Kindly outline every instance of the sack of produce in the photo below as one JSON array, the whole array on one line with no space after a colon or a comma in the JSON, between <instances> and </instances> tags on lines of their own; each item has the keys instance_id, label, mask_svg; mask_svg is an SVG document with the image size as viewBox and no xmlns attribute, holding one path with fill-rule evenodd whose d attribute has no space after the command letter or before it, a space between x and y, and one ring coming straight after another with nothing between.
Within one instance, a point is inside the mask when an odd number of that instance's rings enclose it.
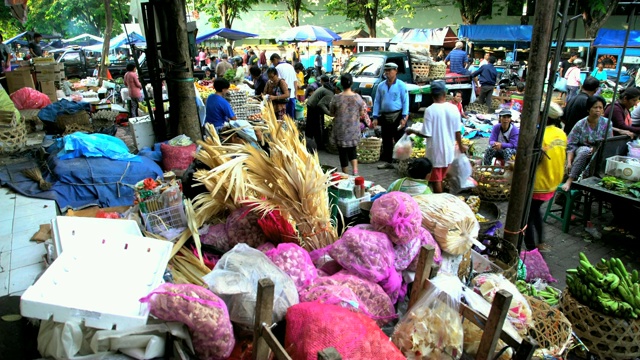
<instances>
[{"instance_id":1,"label":"sack of produce","mask_svg":"<svg viewBox=\"0 0 640 360\"><path fill-rule=\"evenodd\" d=\"M245 244L239 244L222 256L212 271L203 278L210 290L223 299L227 305L231 321L242 325L253 326L257 293L258 281L264 278L270 278L275 285L274 296L273 321L277 322L283 319L286 312L290 306L298 303L298 292L292 279L270 261L268 257L260 251L252 248Z\"/></svg>"},{"instance_id":2,"label":"sack of produce","mask_svg":"<svg viewBox=\"0 0 640 360\"><path fill-rule=\"evenodd\" d=\"M297 288L299 289L310 284L317 276L317 271L307 251L298 245L291 243L278 244L277 248L276 248L266 252L266 256L277 266L292 278Z\"/></svg>"},{"instance_id":3,"label":"sack of produce","mask_svg":"<svg viewBox=\"0 0 640 360\"><path fill-rule=\"evenodd\" d=\"M310 302L292 306L287 313L286 320L285 349L294 360L316 360L319 352L329 347L334 347L343 359L374 359L397 360L405 359L397 348L388 341L388 336L383 333L375 322L364 315L333 305Z\"/></svg>"},{"instance_id":4,"label":"sack of produce","mask_svg":"<svg viewBox=\"0 0 640 360\"><path fill-rule=\"evenodd\" d=\"M349 228L340 239L330 246L328 253L335 260L345 269L365 279L376 283L388 278L392 272L395 272L394 264L395 257L391 241L384 233L360 229L361 228Z\"/></svg>"},{"instance_id":5,"label":"sack of produce","mask_svg":"<svg viewBox=\"0 0 640 360\"><path fill-rule=\"evenodd\" d=\"M397 191L392 191L375 200L371 208L371 224L375 230L385 233L394 244L403 244L408 242L416 237L421 226L422 216L418 205L411 195Z\"/></svg>"},{"instance_id":6,"label":"sack of produce","mask_svg":"<svg viewBox=\"0 0 640 360\"><path fill-rule=\"evenodd\" d=\"M316 278L310 286L300 291L300 302L317 302L338 305L366 315L372 319L377 321L380 327L396 317L395 313L395 309L389 297L379 285L352 275L343 272L327 277L322 277Z\"/></svg>"},{"instance_id":7,"label":"sack of produce","mask_svg":"<svg viewBox=\"0 0 640 360\"><path fill-rule=\"evenodd\" d=\"M419 254L422 242L419 236L406 243L401 245L394 245L395 261L395 269L399 271L405 270L414 260L417 256Z\"/></svg>"},{"instance_id":8,"label":"sack of produce","mask_svg":"<svg viewBox=\"0 0 640 360\"><path fill-rule=\"evenodd\" d=\"M442 254L439 246L429 231L423 227L421 227L419 233L418 237L419 237L421 241L420 248L425 245L429 245L435 247L434 258L434 262L439 265L442 261ZM415 256L414 258L407 268L407 270L416 272L417 266L419 256Z\"/></svg>"},{"instance_id":9,"label":"sack of produce","mask_svg":"<svg viewBox=\"0 0 640 360\"><path fill-rule=\"evenodd\" d=\"M477 240L480 227L476 218L469 206L463 201L454 195L446 193L438 194L417 195L414 198L418 204L422 214L422 225L429 230L440 246L441 250L453 255L461 255L465 253L474 245L478 246L481 250L486 247Z\"/></svg>"},{"instance_id":10,"label":"sack of produce","mask_svg":"<svg viewBox=\"0 0 640 360\"><path fill-rule=\"evenodd\" d=\"M225 303L213 293L206 289L196 285L186 284L176 284L164 283L139 301L149 304L151 314L163 321L175 321L183 323L189 328L195 352L199 359L209 360L228 359L234 347L235 341L233 329Z\"/></svg>"},{"instance_id":11,"label":"sack of produce","mask_svg":"<svg viewBox=\"0 0 640 360\"><path fill-rule=\"evenodd\" d=\"M508 280L501 274L486 273L477 276L471 281L474 287L487 301L492 302L496 293L500 290L504 290L512 294L512 300L510 304L507 318L521 334L527 334L529 329L533 326L533 320L531 307L525 297L520 293L515 285Z\"/></svg>"},{"instance_id":12,"label":"sack of produce","mask_svg":"<svg viewBox=\"0 0 640 360\"><path fill-rule=\"evenodd\" d=\"M164 171L179 170L186 170L193 161L197 146L193 143L187 146L173 146L165 143L161 143L160 147L162 155L162 167Z\"/></svg>"},{"instance_id":13,"label":"sack of produce","mask_svg":"<svg viewBox=\"0 0 640 360\"><path fill-rule=\"evenodd\" d=\"M531 251L522 251L519 258L523 261L526 269L526 282L532 282L541 279L550 282L558 282L550 273L548 266L546 262L540 253L538 249L535 249Z\"/></svg>"},{"instance_id":14,"label":"sack of produce","mask_svg":"<svg viewBox=\"0 0 640 360\"><path fill-rule=\"evenodd\" d=\"M260 215L251 210L251 207L246 206L237 209L232 212L227 219L226 224L226 228L229 241L228 247L221 250L227 251L239 243L245 243L251 247L256 248L267 241L266 237L258 223Z\"/></svg>"},{"instance_id":15,"label":"sack of produce","mask_svg":"<svg viewBox=\"0 0 640 360\"><path fill-rule=\"evenodd\" d=\"M431 280L431 285L427 291L408 311L398 324L395 329L391 339L408 359L458 359L462 356L463 346L463 335L462 318L458 311L462 294L463 285L457 277L449 274L440 274Z\"/></svg>"},{"instance_id":16,"label":"sack of produce","mask_svg":"<svg viewBox=\"0 0 640 360\"><path fill-rule=\"evenodd\" d=\"M225 223L214 225L206 225L202 227L199 231L201 242L204 244L212 246L221 251L224 252L229 250L229 239L227 234L226 225Z\"/></svg>"}]
</instances>

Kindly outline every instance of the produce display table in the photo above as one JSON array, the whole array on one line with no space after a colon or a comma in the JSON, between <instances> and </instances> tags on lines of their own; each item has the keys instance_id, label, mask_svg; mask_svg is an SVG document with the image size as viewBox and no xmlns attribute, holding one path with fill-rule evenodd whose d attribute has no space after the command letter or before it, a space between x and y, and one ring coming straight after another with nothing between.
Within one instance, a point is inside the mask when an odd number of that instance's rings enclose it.
<instances>
[{"instance_id":1,"label":"produce display table","mask_svg":"<svg viewBox=\"0 0 640 360\"><path fill-rule=\"evenodd\" d=\"M593 176L573 183L572 185L572 189L577 190L581 190L586 192L584 215L584 219L585 225L591 218L591 210L593 202L599 199L626 205L628 205L633 209L640 207L640 199L628 195L624 195L607 189L602 186L598 185L601 180L601 178Z\"/></svg>"}]
</instances>

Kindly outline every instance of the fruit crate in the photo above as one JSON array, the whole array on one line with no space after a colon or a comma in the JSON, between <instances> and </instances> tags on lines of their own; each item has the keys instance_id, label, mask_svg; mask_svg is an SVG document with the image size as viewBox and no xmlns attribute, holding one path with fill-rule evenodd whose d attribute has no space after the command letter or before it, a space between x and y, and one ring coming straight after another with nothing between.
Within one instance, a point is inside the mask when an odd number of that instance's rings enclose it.
<instances>
[{"instance_id":1,"label":"fruit crate","mask_svg":"<svg viewBox=\"0 0 640 360\"><path fill-rule=\"evenodd\" d=\"M349 218L359 214L361 211L359 206L361 202L371 201L371 194L367 194L360 198L354 198L350 199L338 198L338 207L340 211L345 218Z\"/></svg>"}]
</instances>

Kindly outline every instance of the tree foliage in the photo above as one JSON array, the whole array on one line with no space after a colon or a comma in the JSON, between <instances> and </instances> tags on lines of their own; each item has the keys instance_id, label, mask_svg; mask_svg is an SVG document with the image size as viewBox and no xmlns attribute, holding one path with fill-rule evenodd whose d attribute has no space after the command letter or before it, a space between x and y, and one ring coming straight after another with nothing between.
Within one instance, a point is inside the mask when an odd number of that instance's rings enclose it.
<instances>
[{"instance_id":1,"label":"tree foliage","mask_svg":"<svg viewBox=\"0 0 640 360\"><path fill-rule=\"evenodd\" d=\"M377 37L376 25L378 20L398 14L400 14L405 17L413 17L415 10L414 6L424 1L397 0L328 0L327 7L329 14L343 16L352 21L357 21L362 23L366 26L371 37Z\"/></svg>"},{"instance_id":2,"label":"tree foliage","mask_svg":"<svg viewBox=\"0 0 640 360\"><path fill-rule=\"evenodd\" d=\"M27 29L36 31L47 34L58 33L65 37L70 37L84 33L87 33L98 36L102 36L106 27L106 17L105 8L103 0L30 0L28 3L28 17L26 25ZM113 23L116 34L120 32L122 21L127 22L129 17L129 1L125 0L114 0L110 2L110 7L113 14Z\"/></svg>"},{"instance_id":3,"label":"tree foliage","mask_svg":"<svg viewBox=\"0 0 640 360\"><path fill-rule=\"evenodd\" d=\"M284 16L291 27L295 27L301 25L299 20L301 12L313 15L315 14L308 8L306 2L303 0L265 0L265 3L275 5L282 4L286 6L286 10L283 11L279 10L272 10L267 13L271 18L276 19Z\"/></svg>"},{"instance_id":4,"label":"tree foliage","mask_svg":"<svg viewBox=\"0 0 640 360\"><path fill-rule=\"evenodd\" d=\"M463 24L477 24L482 17L486 17L490 18L493 4L493 0L454 0L454 6L458 8L460 12Z\"/></svg>"},{"instance_id":5,"label":"tree foliage","mask_svg":"<svg viewBox=\"0 0 640 360\"><path fill-rule=\"evenodd\" d=\"M616 9L620 0L578 0L577 4L578 6L578 11L582 16L586 38L595 38L599 29L603 26Z\"/></svg>"},{"instance_id":6,"label":"tree foliage","mask_svg":"<svg viewBox=\"0 0 640 360\"><path fill-rule=\"evenodd\" d=\"M25 28L23 24L12 16L11 12L9 7L0 4L0 32L5 40L15 36L20 33L24 31Z\"/></svg>"},{"instance_id":7,"label":"tree foliage","mask_svg":"<svg viewBox=\"0 0 640 360\"><path fill-rule=\"evenodd\" d=\"M241 18L240 15L251 10L253 6L259 3L259 0L196 0L195 4L198 11L202 11L210 16L209 21L213 27L219 27L232 28L233 20Z\"/></svg>"}]
</instances>

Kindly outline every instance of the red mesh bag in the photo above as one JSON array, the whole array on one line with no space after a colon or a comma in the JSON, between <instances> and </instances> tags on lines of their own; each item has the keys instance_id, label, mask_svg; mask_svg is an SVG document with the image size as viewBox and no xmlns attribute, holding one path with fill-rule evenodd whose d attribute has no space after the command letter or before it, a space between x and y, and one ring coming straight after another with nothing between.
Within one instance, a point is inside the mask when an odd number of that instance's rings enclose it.
<instances>
[{"instance_id":1,"label":"red mesh bag","mask_svg":"<svg viewBox=\"0 0 640 360\"><path fill-rule=\"evenodd\" d=\"M397 191L392 191L375 200L370 211L371 217L371 224L375 230L385 233L394 244L403 244L410 241L417 236L422 222L422 213L418 204L411 196L405 193Z\"/></svg>"},{"instance_id":2,"label":"red mesh bag","mask_svg":"<svg viewBox=\"0 0 640 360\"><path fill-rule=\"evenodd\" d=\"M401 352L390 342L388 336L383 333L374 321L362 314L358 314L338 306L318 303L302 303L289 308L286 316L287 324L285 339L285 346L288 353L294 360L316 360L318 352L330 347L334 347L343 359L358 360L383 359L388 360L405 359Z\"/></svg>"},{"instance_id":3,"label":"red mesh bag","mask_svg":"<svg viewBox=\"0 0 640 360\"><path fill-rule=\"evenodd\" d=\"M193 161L195 152L197 147L195 143L187 146L174 146L164 143L161 144L162 162L162 166L164 171L179 170L186 170Z\"/></svg>"},{"instance_id":4,"label":"red mesh bag","mask_svg":"<svg viewBox=\"0 0 640 360\"><path fill-rule=\"evenodd\" d=\"M265 254L272 262L292 278L298 289L308 285L318 276L317 271L307 251L298 245L291 243L282 243L277 246L277 248L267 251Z\"/></svg>"}]
</instances>

